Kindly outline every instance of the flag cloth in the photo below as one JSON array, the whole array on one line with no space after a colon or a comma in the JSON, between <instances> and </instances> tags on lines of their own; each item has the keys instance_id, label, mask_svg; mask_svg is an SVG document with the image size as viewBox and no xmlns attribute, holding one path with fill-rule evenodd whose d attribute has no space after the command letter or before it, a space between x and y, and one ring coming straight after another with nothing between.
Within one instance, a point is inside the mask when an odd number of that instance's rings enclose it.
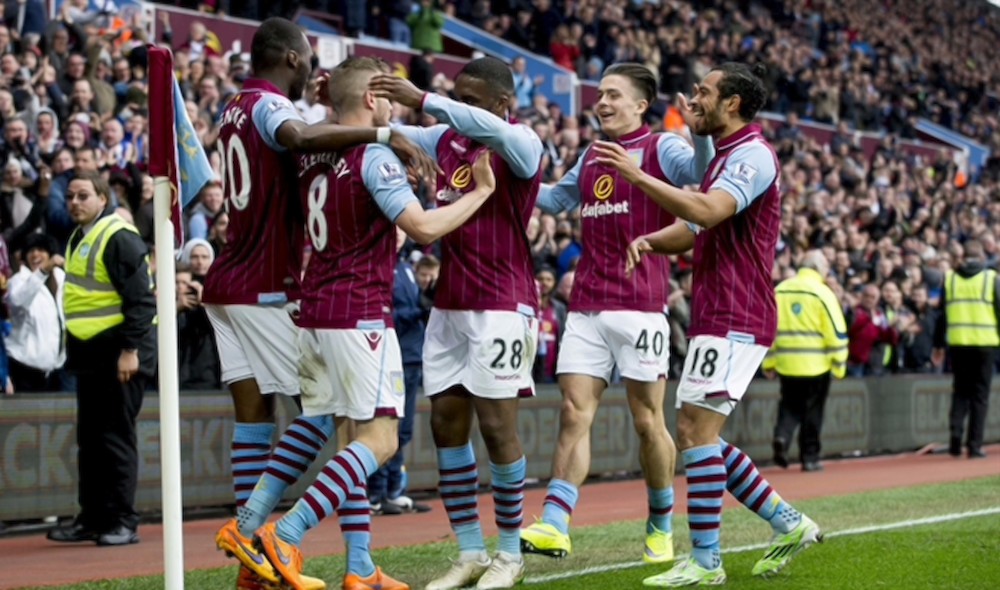
<instances>
[{"instance_id":1,"label":"flag cloth","mask_svg":"<svg viewBox=\"0 0 1000 590\"><path fill-rule=\"evenodd\" d=\"M182 210L195 199L205 184L213 180L214 174L185 108L183 96L174 74L172 55L168 49L149 46L148 61L149 93L149 117L150 135L149 172L152 177L167 177L174 189L171 206L176 245L180 247L184 243Z\"/></svg>"}]
</instances>

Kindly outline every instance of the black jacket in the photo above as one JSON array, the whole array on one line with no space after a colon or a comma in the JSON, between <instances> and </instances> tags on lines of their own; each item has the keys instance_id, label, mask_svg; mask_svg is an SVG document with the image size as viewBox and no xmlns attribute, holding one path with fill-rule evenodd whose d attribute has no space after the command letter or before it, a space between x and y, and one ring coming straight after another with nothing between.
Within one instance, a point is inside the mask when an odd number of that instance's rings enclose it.
<instances>
[{"instance_id":1,"label":"black jacket","mask_svg":"<svg viewBox=\"0 0 1000 590\"><path fill-rule=\"evenodd\" d=\"M118 231L111 237L104 253L104 263L112 283L122 299L123 323L98 334L89 340L82 341L67 333L67 367L77 372L110 370L108 364L117 371L117 361L122 350L138 349L141 375L150 376L155 375L156 348L154 322L156 306L147 259L148 250L140 235L130 231ZM68 247L73 248L78 245L83 235L76 234ZM114 213L106 212L102 217Z\"/></svg>"}]
</instances>

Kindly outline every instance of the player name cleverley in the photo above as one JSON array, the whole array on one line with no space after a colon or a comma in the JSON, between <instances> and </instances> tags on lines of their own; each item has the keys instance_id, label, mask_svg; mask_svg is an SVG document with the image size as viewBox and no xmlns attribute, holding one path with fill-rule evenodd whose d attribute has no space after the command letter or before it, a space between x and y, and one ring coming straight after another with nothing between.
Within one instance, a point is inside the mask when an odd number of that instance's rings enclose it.
<instances>
[{"instance_id":1,"label":"player name cleverley","mask_svg":"<svg viewBox=\"0 0 1000 590\"><path fill-rule=\"evenodd\" d=\"M334 168L338 177L343 175L347 169L347 164L346 160L342 159L338 153L325 153L303 154L298 156L300 164L299 169L299 177L304 176L314 166L324 164Z\"/></svg>"},{"instance_id":2,"label":"player name cleverley","mask_svg":"<svg viewBox=\"0 0 1000 590\"><path fill-rule=\"evenodd\" d=\"M594 218L611 215L628 214L630 213L628 201L613 203L598 203L586 205L582 208L581 217L586 218Z\"/></svg>"}]
</instances>

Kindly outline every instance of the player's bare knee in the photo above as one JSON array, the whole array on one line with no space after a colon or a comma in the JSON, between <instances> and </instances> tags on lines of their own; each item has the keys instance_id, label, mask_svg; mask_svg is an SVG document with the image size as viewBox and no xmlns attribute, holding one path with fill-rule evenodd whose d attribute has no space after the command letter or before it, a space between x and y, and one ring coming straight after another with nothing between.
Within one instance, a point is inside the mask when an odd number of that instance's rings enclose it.
<instances>
[{"instance_id":1,"label":"player's bare knee","mask_svg":"<svg viewBox=\"0 0 1000 590\"><path fill-rule=\"evenodd\" d=\"M594 418L596 411L596 405L581 403L579 399L566 395L563 399L561 406L560 417L560 426L561 430L570 429L576 429L589 430Z\"/></svg>"},{"instance_id":2,"label":"player's bare knee","mask_svg":"<svg viewBox=\"0 0 1000 590\"><path fill-rule=\"evenodd\" d=\"M635 430L640 439L645 440L660 440L664 441L669 438L667 432L665 424L654 412L637 412L633 417L633 422Z\"/></svg>"},{"instance_id":3,"label":"player's bare knee","mask_svg":"<svg viewBox=\"0 0 1000 590\"><path fill-rule=\"evenodd\" d=\"M461 446L468 442L468 437L465 433L465 428L454 420L448 416L436 413L432 413L431 420L431 428L434 441L437 448L445 448Z\"/></svg>"},{"instance_id":4,"label":"player's bare knee","mask_svg":"<svg viewBox=\"0 0 1000 590\"><path fill-rule=\"evenodd\" d=\"M695 423L692 418L683 412L679 412L677 419L677 430L676 437L677 447L683 450L694 447Z\"/></svg>"},{"instance_id":5,"label":"player's bare knee","mask_svg":"<svg viewBox=\"0 0 1000 590\"><path fill-rule=\"evenodd\" d=\"M398 446L397 422L395 418L380 417L364 424L359 424L357 440L367 446L380 465L386 462L396 453Z\"/></svg>"}]
</instances>

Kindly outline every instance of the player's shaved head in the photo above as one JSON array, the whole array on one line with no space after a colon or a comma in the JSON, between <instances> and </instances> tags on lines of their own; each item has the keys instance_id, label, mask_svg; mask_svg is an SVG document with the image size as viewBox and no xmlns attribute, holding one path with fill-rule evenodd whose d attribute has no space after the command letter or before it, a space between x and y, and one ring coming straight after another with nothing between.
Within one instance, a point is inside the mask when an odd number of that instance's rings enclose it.
<instances>
[{"instance_id":1,"label":"player's shaved head","mask_svg":"<svg viewBox=\"0 0 1000 590\"><path fill-rule=\"evenodd\" d=\"M274 69L286 60L288 51L294 51L308 58L310 51L309 45L302 28L286 19L278 17L273 17L264 21L254 34L251 49L251 62L254 72L258 73Z\"/></svg>"},{"instance_id":2,"label":"player's shaved head","mask_svg":"<svg viewBox=\"0 0 1000 590\"><path fill-rule=\"evenodd\" d=\"M488 56L470 61L460 72L459 76L463 75L483 81L495 92L510 95L514 93L514 84L513 75L508 65L501 60Z\"/></svg>"},{"instance_id":3,"label":"player's shaved head","mask_svg":"<svg viewBox=\"0 0 1000 590\"><path fill-rule=\"evenodd\" d=\"M331 72L328 84L328 93L334 110L340 114L351 111L361 105L364 97L368 90L368 85L371 78L378 74L390 72L388 64L380 58L374 57L351 57L342 62Z\"/></svg>"},{"instance_id":4,"label":"player's shaved head","mask_svg":"<svg viewBox=\"0 0 1000 590\"><path fill-rule=\"evenodd\" d=\"M454 95L463 103L489 111L501 118L506 118L511 97L514 96L514 87L513 74L506 63L498 59L490 57L484 57L470 61L455 78Z\"/></svg>"}]
</instances>

